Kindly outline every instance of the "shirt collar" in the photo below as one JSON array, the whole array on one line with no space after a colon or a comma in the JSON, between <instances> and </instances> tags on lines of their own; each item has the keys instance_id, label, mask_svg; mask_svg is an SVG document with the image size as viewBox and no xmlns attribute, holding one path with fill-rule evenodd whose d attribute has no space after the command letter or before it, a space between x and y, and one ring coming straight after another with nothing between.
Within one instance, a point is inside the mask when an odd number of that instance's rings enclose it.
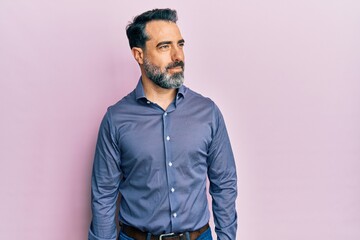
<instances>
[{"instance_id":1,"label":"shirt collar","mask_svg":"<svg viewBox=\"0 0 360 240\"><path fill-rule=\"evenodd\" d=\"M137 85L135 89L135 94L136 100L143 99L143 98L147 99L146 98L144 91L143 84L142 85L141 76L140 78Z\"/></svg>"},{"instance_id":2,"label":"shirt collar","mask_svg":"<svg viewBox=\"0 0 360 240\"><path fill-rule=\"evenodd\" d=\"M144 91L143 85L140 76L140 78L137 85L135 89L135 94L136 100L142 99L146 99L146 97ZM176 98L176 101L180 99L182 97L184 98L186 94L187 86L186 88L183 84L178 90Z\"/></svg>"},{"instance_id":3,"label":"shirt collar","mask_svg":"<svg viewBox=\"0 0 360 240\"><path fill-rule=\"evenodd\" d=\"M178 89L177 98L184 97L185 97L186 91L187 88L183 85L180 85L182 86Z\"/></svg>"}]
</instances>

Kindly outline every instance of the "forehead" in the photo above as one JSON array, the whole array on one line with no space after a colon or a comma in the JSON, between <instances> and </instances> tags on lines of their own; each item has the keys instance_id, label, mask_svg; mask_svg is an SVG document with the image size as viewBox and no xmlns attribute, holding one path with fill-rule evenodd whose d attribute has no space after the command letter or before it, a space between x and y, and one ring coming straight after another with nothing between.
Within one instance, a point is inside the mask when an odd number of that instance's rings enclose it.
<instances>
[{"instance_id":1,"label":"forehead","mask_svg":"<svg viewBox=\"0 0 360 240\"><path fill-rule=\"evenodd\" d=\"M145 30L149 38L149 41L153 41L157 42L164 41L177 41L181 39L182 39L180 31L176 23L175 23L168 21L159 20L155 20L146 24L146 26Z\"/></svg>"}]
</instances>

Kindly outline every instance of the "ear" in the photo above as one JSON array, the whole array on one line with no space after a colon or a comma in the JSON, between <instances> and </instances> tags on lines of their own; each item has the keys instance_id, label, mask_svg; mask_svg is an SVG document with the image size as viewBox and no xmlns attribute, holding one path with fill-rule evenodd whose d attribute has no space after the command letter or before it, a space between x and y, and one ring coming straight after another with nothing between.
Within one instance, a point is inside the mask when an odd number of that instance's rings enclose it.
<instances>
[{"instance_id":1,"label":"ear","mask_svg":"<svg viewBox=\"0 0 360 240\"><path fill-rule=\"evenodd\" d=\"M133 47L131 50L133 55L135 59L138 63L139 64L143 64L143 54L144 54L142 49L138 47Z\"/></svg>"}]
</instances>

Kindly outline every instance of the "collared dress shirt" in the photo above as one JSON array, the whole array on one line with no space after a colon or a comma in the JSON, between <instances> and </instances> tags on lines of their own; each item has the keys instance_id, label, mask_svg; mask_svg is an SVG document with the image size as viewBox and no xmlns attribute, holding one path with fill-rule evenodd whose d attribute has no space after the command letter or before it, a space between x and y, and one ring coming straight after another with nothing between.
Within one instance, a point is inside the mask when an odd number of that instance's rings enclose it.
<instances>
[{"instance_id":1,"label":"collared dress shirt","mask_svg":"<svg viewBox=\"0 0 360 240\"><path fill-rule=\"evenodd\" d=\"M236 240L237 218L235 203L237 192L237 180L235 163L229 139L223 118L217 106L210 99L206 98L184 86L180 87L172 104L165 110L147 99L140 79L136 89L113 106L109 107L101 123L95 153L92 176L92 219L89 231L89 240L115 240L117 236L115 220L116 202L119 192L121 196L119 221L125 224L153 234L176 233L196 230L208 223L210 215L208 208L206 182L209 177L209 191L212 198L212 207L215 225L215 230L219 239Z\"/></svg>"}]
</instances>

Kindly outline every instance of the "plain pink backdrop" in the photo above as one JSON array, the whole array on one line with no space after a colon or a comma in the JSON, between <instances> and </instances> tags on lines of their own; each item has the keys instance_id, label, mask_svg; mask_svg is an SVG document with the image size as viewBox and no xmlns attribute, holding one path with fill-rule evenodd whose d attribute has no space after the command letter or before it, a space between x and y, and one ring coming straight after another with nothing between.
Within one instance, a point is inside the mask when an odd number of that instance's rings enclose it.
<instances>
[{"instance_id":1,"label":"plain pink backdrop","mask_svg":"<svg viewBox=\"0 0 360 240\"><path fill-rule=\"evenodd\" d=\"M177 9L179 14L179 25L186 40L186 85L212 99L219 105L226 120L237 163L239 195L237 205L239 219L238 240L301 240L305 239L360 240L360 2L355 0L329 0L207 1L88 1L82 0L50 1L0 0L0 7L0 201L0 239L13 240L79 240L86 239L90 216L90 181L95 142L99 124L107 106L113 104L134 88L140 73L137 65L131 56L125 33L125 26L136 14L157 7L169 7Z\"/></svg>"}]
</instances>

